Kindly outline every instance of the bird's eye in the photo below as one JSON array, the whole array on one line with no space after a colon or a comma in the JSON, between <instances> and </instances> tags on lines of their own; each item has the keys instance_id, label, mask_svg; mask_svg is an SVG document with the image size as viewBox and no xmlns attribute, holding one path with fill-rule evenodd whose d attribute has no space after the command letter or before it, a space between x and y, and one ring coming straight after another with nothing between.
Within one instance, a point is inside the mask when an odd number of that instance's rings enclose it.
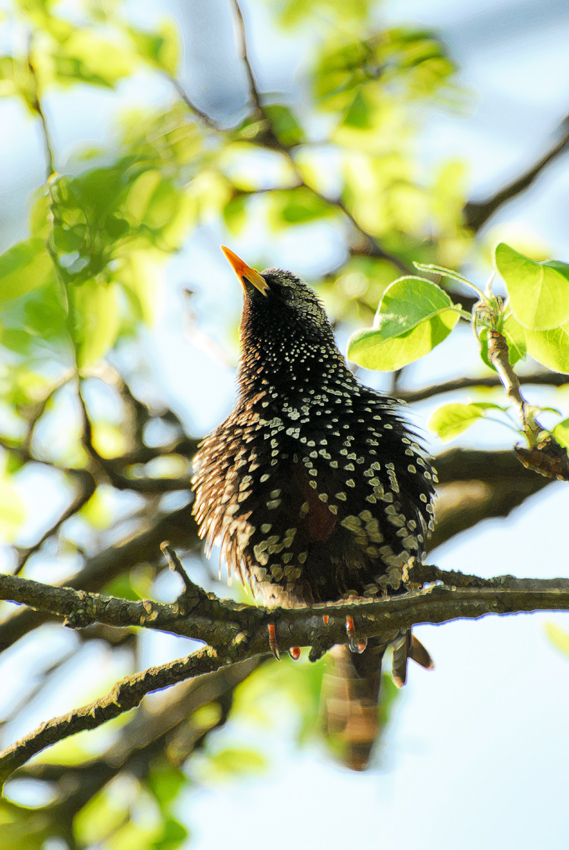
<instances>
[{"instance_id":1,"label":"bird's eye","mask_svg":"<svg viewBox=\"0 0 569 850\"><path fill-rule=\"evenodd\" d=\"M291 302L295 301L295 294L292 290L288 290L287 293L287 300Z\"/></svg>"}]
</instances>

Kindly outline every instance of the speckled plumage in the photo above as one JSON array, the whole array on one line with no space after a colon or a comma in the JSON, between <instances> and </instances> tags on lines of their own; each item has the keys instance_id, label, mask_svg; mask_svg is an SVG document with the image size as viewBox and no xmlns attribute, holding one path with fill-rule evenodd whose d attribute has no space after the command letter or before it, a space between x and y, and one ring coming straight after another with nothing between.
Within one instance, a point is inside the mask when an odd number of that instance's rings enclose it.
<instances>
[{"instance_id":1,"label":"speckled plumage","mask_svg":"<svg viewBox=\"0 0 569 850\"><path fill-rule=\"evenodd\" d=\"M265 604L290 606L338 600L348 594L370 597L379 594L391 569L397 571L412 556L423 557L426 537L432 525L434 472L402 417L398 402L362 385L349 370L335 343L332 328L314 292L294 274L277 269L266 270L252 282L236 268L244 287L238 400L231 415L204 441L196 458L195 489L195 513L200 532L210 546L217 541L227 566L258 592Z\"/></svg>"}]
</instances>

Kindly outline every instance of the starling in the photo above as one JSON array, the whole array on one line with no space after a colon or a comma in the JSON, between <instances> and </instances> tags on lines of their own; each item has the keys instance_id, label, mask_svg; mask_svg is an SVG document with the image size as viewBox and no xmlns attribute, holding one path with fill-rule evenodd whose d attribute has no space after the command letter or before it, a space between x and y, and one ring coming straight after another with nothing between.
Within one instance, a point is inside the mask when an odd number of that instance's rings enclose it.
<instances>
[{"instance_id":1,"label":"starling","mask_svg":"<svg viewBox=\"0 0 569 850\"><path fill-rule=\"evenodd\" d=\"M267 605L291 607L337 601L350 596L373 598L386 593L387 582L397 587L403 565L412 557L423 558L426 539L433 523L434 471L401 414L400 403L361 384L348 368L335 343L332 327L314 291L293 273L279 269L253 270L227 248L222 248L244 288L238 399L233 412L202 444L195 460L195 517L209 548L217 541L230 575L233 570ZM426 667L433 666L429 654L409 632L394 633L383 639L371 639L365 653L357 642L334 648L337 673L325 714L329 732L344 744L346 762L356 770L366 767L378 729L377 710L382 656L388 644L393 645L395 682L405 682L407 656Z\"/></svg>"}]
</instances>

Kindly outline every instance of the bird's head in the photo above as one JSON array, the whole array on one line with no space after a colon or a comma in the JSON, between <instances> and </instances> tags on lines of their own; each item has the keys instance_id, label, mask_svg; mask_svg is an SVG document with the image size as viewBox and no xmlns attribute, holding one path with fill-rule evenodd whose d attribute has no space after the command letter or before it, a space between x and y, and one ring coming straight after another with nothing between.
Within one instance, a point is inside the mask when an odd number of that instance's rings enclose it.
<instances>
[{"instance_id":1,"label":"bird's head","mask_svg":"<svg viewBox=\"0 0 569 850\"><path fill-rule=\"evenodd\" d=\"M267 327L268 332L278 333L280 328L295 328L309 334L320 336L323 332L328 339L331 331L325 311L313 290L296 275L292 272L274 268L259 272L249 266L228 248L221 248L241 283L244 291L244 325L252 319Z\"/></svg>"},{"instance_id":2,"label":"bird's head","mask_svg":"<svg viewBox=\"0 0 569 850\"><path fill-rule=\"evenodd\" d=\"M242 349L239 374L242 391L255 393L260 386L270 385L278 388L277 396L282 399L289 392L299 392L309 387L315 387L335 379L340 373L344 380L352 380L344 361L336 346L332 329L325 312L314 291L295 274L279 269L268 269L260 273L246 264L229 249L221 248L241 282L244 292L244 304L241 332Z\"/></svg>"}]
</instances>

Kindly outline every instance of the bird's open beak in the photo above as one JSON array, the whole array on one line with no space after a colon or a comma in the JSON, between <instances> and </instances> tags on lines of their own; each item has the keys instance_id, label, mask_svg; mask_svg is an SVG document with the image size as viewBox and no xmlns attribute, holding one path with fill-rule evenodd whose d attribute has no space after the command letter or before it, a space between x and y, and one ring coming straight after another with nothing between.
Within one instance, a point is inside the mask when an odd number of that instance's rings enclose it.
<instances>
[{"instance_id":1,"label":"bird's open beak","mask_svg":"<svg viewBox=\"0 0 569 850\"><path fill-rule=\"evenodd\" d=\"M266 296L269 286L266 281L259 272L250 267L233 252L225 246L220 247L245 289L245 282L248 282L256 288L262 294Z\"/></svg>"}]
</instances>

